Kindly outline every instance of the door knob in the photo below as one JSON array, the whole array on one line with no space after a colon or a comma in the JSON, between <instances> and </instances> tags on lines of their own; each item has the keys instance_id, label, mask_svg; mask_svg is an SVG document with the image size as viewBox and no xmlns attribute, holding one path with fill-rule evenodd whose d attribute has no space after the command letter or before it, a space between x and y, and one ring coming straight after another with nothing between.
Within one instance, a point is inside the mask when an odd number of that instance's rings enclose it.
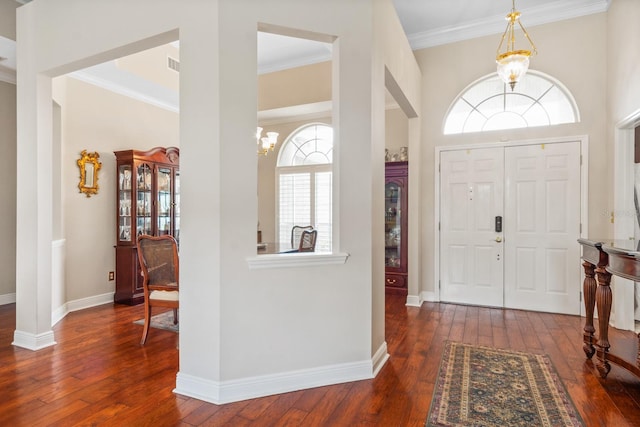
<instances>
[{"instance_id":1,"label":"door knob","mask_svg":"<svg viewBox=\"0 0 640 427\"><path fill-rule=\"evenodd\" d=\"M495 241L499 243L502 242L502 238L501 236L497 236L495 239Z\"/></svg>"}]
</instances>

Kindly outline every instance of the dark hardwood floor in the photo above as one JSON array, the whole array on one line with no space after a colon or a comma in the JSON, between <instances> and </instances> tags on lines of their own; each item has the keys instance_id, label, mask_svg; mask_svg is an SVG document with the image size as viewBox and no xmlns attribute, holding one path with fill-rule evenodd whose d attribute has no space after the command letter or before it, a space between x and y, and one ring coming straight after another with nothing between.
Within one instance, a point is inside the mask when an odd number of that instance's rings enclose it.
<instances>
[{"instance_id":1,"label":"dark hardwood floor","mask_svg":"<svg viewBox=\"0 0 640 427\"><path fill-rule=\"evenodd\" d=\"M582 348L582 318L572 316L432 303L426 303L420 308L404 306L405 297L388 295L386 329L390 359L375 379L306 390L219 406L173 394L178 363L177 335L169 331L151 330L146 346L139 346L141 327L131 322L142 317L142 307L115 306L107 305L71 313L54 327L57 345L37 352L11 346L15 323L15 305L0 306L0 426L70 426L79 425L154 426L423 426L428 412L444 341L451 340L548 354L587 426L640 426L640 381L615 365L606 380L600 380L591 361L586 360ZM619 351L623 349L632 357L636 350L634 333L611 329L611 344Z\"/></svg>"}]
</instances>

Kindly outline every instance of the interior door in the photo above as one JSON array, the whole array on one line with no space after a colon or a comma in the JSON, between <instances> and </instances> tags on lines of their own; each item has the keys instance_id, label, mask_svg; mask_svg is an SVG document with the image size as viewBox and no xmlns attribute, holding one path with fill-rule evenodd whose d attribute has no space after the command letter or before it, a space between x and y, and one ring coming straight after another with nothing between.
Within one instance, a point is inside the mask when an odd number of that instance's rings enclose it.
<instances>
[{"instance_id":1,"label":"interior door","mask_svg":"<svg viewBox=\"0 0 640 427\"><path fill-rule=\"evenodd\" d=\"M492 306L503 306L503 252L502 233L496 230L496 217L503 216L504 148L482 148L470 150L444 151L440 153L440 193L441 197L440 250L440 285L442 301Z\"/></svg>"},{"instance_id":2,"label":"interior door","mask_svg":"<svg viewBox=\"0 0 640 427\"><path fill-rule=\"evenodd\" d=\"M580 236L580 141L573 142L509 147L505 149L505 173L506 177L505 206L505 307L570 314L580 314L580 250L577 240Z\"/></svg>"}]
</instances>

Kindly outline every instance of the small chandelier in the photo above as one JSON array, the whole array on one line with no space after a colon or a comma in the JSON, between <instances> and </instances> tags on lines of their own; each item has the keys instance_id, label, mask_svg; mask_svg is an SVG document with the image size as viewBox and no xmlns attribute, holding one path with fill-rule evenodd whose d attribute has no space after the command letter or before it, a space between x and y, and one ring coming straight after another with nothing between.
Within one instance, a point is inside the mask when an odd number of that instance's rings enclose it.
<instances>
[{"instance_id":1,"label":"small chandelier","mask_svg":"<svg viewBox=\"0 0 640 427\"><path fill-rule=\"evenodd\" d=\"M520 21L520 12L515 10L515 0L512 0L512 9L510 13L505 16L508 23L497 50L496 62L497 64L497 73L505 83L510 85L512 92L516 84L528 69L530 56L537 53L537 49ZM531 50L519 49L515 49L515 27L516 23L519 25L531 47ZM505 51L501 53L501 50L506 39Z\"/></svg>"},{"instance_id":2,"label":"small chandelier","mask_svg":"<svg viewBox=\"0 0 640 427\"><path fill-rule=\"evenodd\" d=\"M277 142L278 134L277 132L267 132L266 137L262 137L262 133L263 129L262 127L257 127L256 136L257 143L258 145L258 149L257 153L260 154L267 155L269 150L274 152L274 148Z\"/></svg>"}]
</instances>

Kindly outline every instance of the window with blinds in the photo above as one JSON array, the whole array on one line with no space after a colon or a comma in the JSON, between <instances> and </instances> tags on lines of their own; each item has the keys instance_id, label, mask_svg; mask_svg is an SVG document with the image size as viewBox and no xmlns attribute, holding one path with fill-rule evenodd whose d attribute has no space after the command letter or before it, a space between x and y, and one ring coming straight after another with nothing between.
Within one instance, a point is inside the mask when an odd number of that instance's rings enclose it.
<instances>
[{"instance_id":1,"label":"window with blinds","mask_svg":"<svg viewBox=\"0 0 640 427\"><path fill-rule=\"evenodd\" d=\"M312 124L303 126L292 133L285 141L279 154L277 166L277 180L278 184L277 199L277 232L280 242L288 242L291 237L291 230L294 225L303 226L311 225L318 230L316 245L316 252L331 252L332 246L332 166L333 132L332 127L322 124Z\"/></svg>"}]
</instances>

